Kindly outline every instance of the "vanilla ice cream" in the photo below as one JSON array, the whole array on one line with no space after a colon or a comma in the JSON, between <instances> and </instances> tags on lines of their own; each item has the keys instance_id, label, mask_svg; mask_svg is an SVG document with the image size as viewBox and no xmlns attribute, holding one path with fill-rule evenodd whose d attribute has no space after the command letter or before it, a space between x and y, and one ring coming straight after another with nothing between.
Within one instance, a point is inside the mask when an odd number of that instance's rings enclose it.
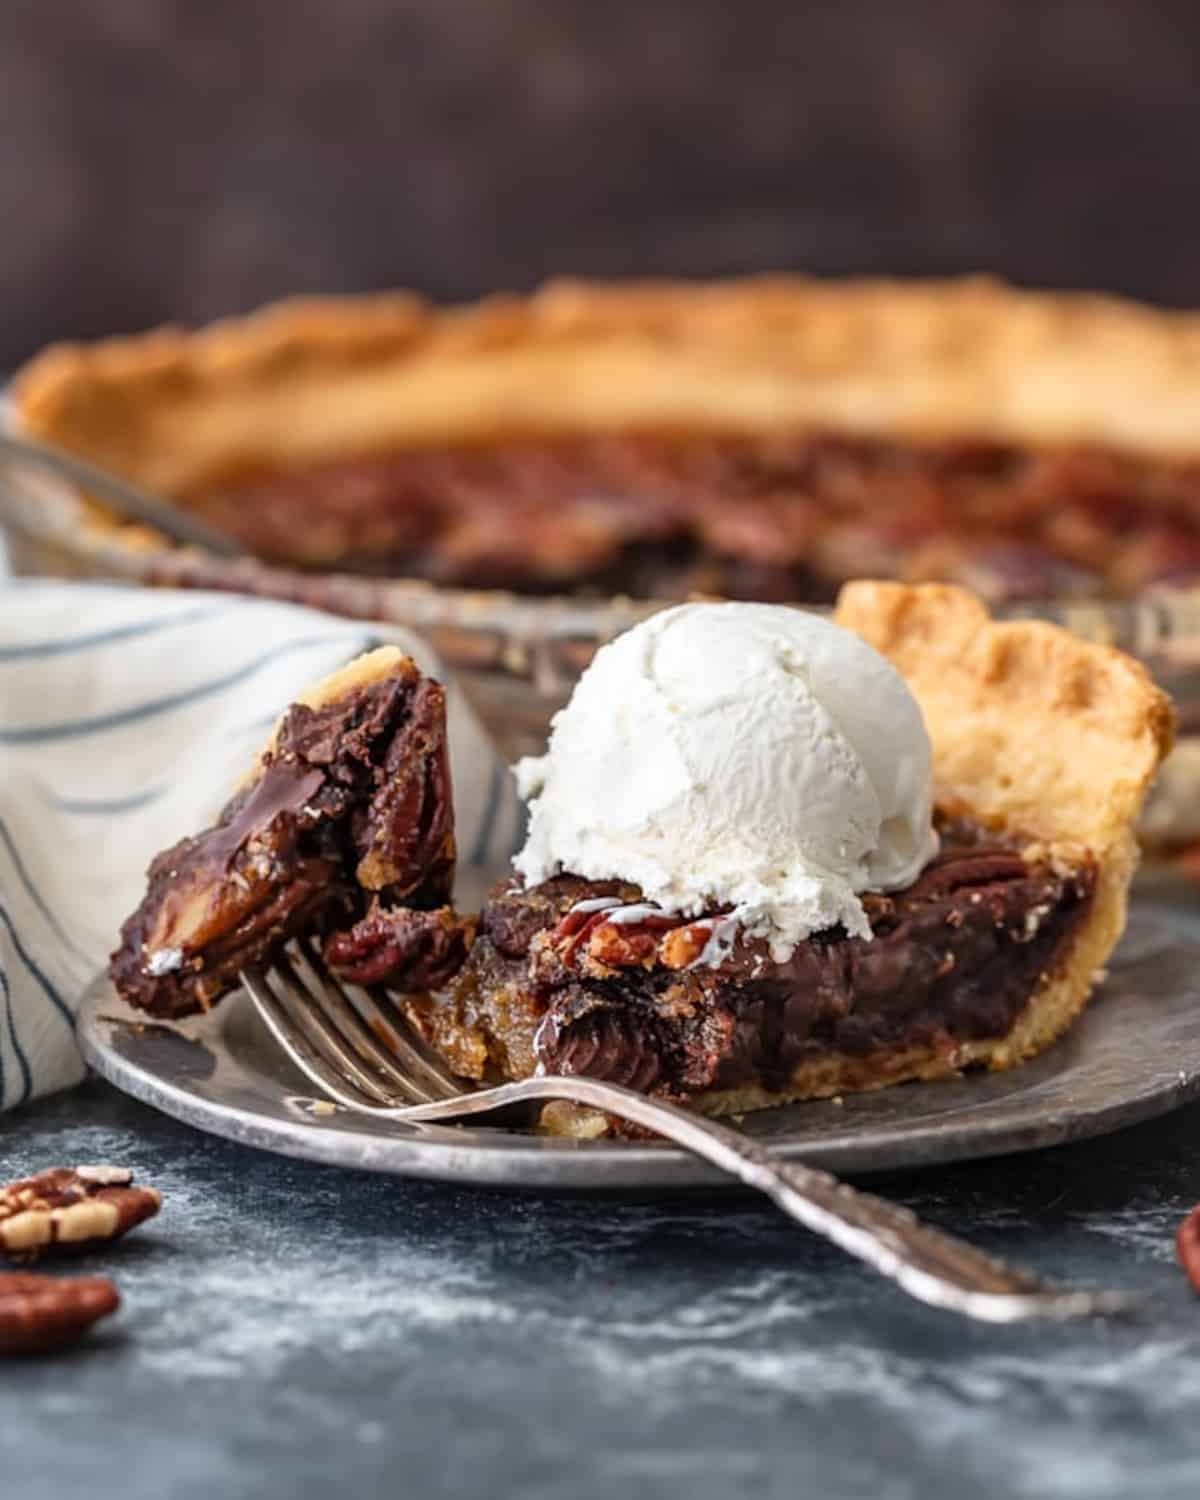
<instances>
[{"instance_id":1,"label":"vanilla ice cream","mask_svg":"<svg viewBox=\"0 0 1200 1500\"><path fill-rule=\"evenodd\" d=\"M658 613L601 649L554 721L547 754L516 766L521 795L531 801L528 841L513 863L528 885L566 871L591 879L618 878L639 884L646 899L673 913L695 915L727 905L746 932L766 938L777 961L811 933L840 924L852 935L871 936L860 893L909 885L933 854L931 749L919 708L897 671L862 639L822 618L783 606L690 603Z\"/></svg>"}]
</instances>

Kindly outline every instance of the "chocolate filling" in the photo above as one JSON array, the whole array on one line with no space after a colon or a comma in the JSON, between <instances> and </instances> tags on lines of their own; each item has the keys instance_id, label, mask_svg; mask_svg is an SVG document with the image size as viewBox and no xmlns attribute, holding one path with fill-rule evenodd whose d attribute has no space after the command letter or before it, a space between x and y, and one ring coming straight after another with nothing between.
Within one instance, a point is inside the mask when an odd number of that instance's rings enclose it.
<instances>
[{"instance_id":1,"label":"chocolate filling","mask_svg":"<svg viewBox=\"0 0 1200 1500\"><path fill-rule=\"evenodd\" d=\"M234 474L185 501L263 557L296 565L408 574L457 585L538 591L595 590L669 599L697 591L761 600L827 601L849 576L955 580L994 600L1076 595L1129 595L1151 584L1200 577L1200 466L1082 448L1034 450L993 443L901 442L822 434L764 437L619 433L601 436L531 438L351 459L298 470Z\"/></svg>"},{"instance_id":2,"label":"chocolate filling","mask_svg":"<svg viewBox=\"0 0 1200 1500\"><path fill-rule=\"evenodd\" d=\"M243 966L269 961L291 937L341 928L397 903L419 908L440 906L448 898L454 871L453 807L446 750L443 690L409 664L320 708L291 707L256 779L231 799L214 827L161 853L151 864L145 898L124 926L109 968L115 984L130 1004L169 1018L207 1007L233 987Z\"/></svg>"},{"instance_id":3,"label":"chocolate filling","mask_svg":"<svg viewBox=\"0 0 1200 1500\"><path fill-rule=\"evenodd\" d=\"M998 846L960 844L947 847L904 892L865 897L873 935L869 942L832 929L798 945L785 962L774 962L763 942L738 938L714 951L704 940L719 923L674 923L665 931L611 923L596 905L602 897L628 905L638 899L636 888L563 876L527 892L513 882L495 892L482 914L480 936L452 992L457 1023L483 1033L497 1072L518 1075L539 1066L674 1094L757 1085L781 1092L799 1065L834 1053L862 1059L912 1048L936 1048L952 1060L959 1044L1006 1035L1044 975L1054 970L1089 907L1096 880L1091 863L1064 874Z\"/></svg>"}]
</instances>

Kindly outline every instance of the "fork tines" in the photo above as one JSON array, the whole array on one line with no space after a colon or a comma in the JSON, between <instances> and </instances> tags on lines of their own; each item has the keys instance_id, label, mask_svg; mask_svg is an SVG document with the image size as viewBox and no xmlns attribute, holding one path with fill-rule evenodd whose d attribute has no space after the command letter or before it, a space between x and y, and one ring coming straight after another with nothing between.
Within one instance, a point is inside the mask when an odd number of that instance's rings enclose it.
<instances>
[{"instance_id":1,"label":"fork tines","mask_svg":"<svg viewBox=\"0 0 1200 1500\"><path fill-rule=\"evenodd\" d=\"M296 940L269 967L243 971L242 980L277 1041L303 1071L315 1070L331 1096L358 1109L365 1102L383 1108L439 1101L461 1093L464 1086L428 1044L420 1038L400 1008L382 988L367 989L345 985L329 972L314 942Z\"/></svg>"}]
</instances>

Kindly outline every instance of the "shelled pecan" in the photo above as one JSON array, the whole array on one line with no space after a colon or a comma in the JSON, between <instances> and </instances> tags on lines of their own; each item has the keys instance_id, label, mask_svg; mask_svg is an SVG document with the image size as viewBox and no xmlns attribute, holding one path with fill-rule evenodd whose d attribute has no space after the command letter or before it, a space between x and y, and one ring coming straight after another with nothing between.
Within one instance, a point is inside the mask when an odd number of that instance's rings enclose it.
<instances>
[{"instance_id":1,"label":"shelled pecan","mask_svg":"<svg viewBox=\"0 0 1200 1500\"><path fill-rule=\"evenodd\" d=\"M116 1239L158 1212L162 1198L155 1189L134 1186L131 1170L107 1165L52 1168L30 1177L13 1181L0 1189L0 1250L14 1260L32 1260L49 1247L57 1245L80 1247Z\"/></svg>"},{"instance_id":2,"label":"shelled pecan","mask_svg":"<svg viewBox=\"0 0 1200 1500\"><path fill-rule=\"evenodd\" d=\"M474 919L463 919L449 906L423 912L403 907L386 908L376 903L364 918L347 931L333 933L325 944L324 955L330 969L348 982L363 985L384 984L407 993L442 987L452 979L465 961L474 936Z\"/></svg>"},{"instance_id":3,"label":"shelled pecan","mask_svg":"<svg viewBox=\"0 0 1200 1500\"><path fill-rule=\"evenodd\" d=\"M113 1283L102 1277L62 1278L25 1272L0 1272L0 1356L45 1353L64 1348L78 1341L95 1322L113 1313L119 1305L120 1297Z\"/></svg>"},{"instance_id":4,"label":"shelled pecan","mask_svg":"<svg viewBox=\"0 0 1200 1500\"><path fill-rule=\"evenodd\" d=\"M1184 1219L1177 1232L1176 1245L1178 1258L1194 1290L1200 1294L1200 1203Z\"/></svg>"}]
</instances>

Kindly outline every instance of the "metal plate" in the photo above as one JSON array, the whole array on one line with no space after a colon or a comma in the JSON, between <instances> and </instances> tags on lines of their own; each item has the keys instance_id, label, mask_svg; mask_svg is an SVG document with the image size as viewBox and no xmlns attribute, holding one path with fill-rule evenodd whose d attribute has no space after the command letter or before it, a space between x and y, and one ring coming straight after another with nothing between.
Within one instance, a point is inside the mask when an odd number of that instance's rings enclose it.
<instances>
[{"instance_id":1,"label":"metal plate","mask_svg":"<svg viewBox=\"0 0 1200 1500\"><path fill-rule=\"evenodd\" d=\"M1013 1071L846 1096L844 1102L814 1101L748 1115L744 1127L783 1157L798 1158L843 1174L893 1170L1036 1148L1101 1134L1167 1111L1200 1094L1200 921L1175 905L1142 900L1106 979L1084 1016L1065 1038L1040 1057ZM500 1128L405 1126L354 1115L314 1102L309 1085L280 1055L241 994L233 995L207 1016L172 1025L149 1024L122 1004L105 979L98 979L83 998L79 1031L89 1063L118 1088L197 1128L281 1154L381 1172L499 1186L596 1190L692 1187L722 1182L719 1174L674 1148L647 1143L563 1141Z\"/></svg>"}]
</instances>

